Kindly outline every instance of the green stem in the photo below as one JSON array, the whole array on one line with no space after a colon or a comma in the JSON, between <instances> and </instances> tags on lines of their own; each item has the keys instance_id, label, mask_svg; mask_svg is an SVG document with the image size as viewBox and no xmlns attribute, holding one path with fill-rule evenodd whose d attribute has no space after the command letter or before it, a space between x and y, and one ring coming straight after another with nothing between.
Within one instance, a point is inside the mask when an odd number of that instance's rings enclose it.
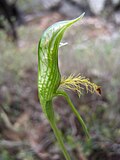
<instances>
[{"instance_id":1,"label":"green stem","mask_svg":"<svg viewBox=\"0 0 120 160\"><path fill-rule=\"evenodd\" d=\"M44 114L45 113L48 120L52 128L57 139L63 153L66 159L67 160L71 160L69 155L65 147L63 142L62 137L60 134L59 129L57 128L55 119L54 112L52 104L52 100L48 101L42 106L46 105L44 106L46 107L42 107L43 109ZM45 111L44 109L45 108Z\"/></svg>"},{"instance_id":2,"label":"green stem","mask_svg":"<svg viewBox=\"0 0 120 160\"><path fill-rule=\"evenodd\" d=\"M72 102L66 92L62 91L58 91L57 94L57 95L64 96L71 108L74 113L78 119L82 126L84 131L88 138L89 140L90 137L86 126L82 118L74 106Z\"/></svg>"},{"instance_id":3,"label":"green stem","mask_svg":"<svg viewBox=\"0 0 120 160\"><path fill-rule=\"evenodd\" d=\"M50 124L58 141L62 151L66 159L67 160L71 160L71 159L64 145L62 138L58 129L56 125L55 121L54 119L51 123L50 121Z\"/></svg>"}]
</instances>

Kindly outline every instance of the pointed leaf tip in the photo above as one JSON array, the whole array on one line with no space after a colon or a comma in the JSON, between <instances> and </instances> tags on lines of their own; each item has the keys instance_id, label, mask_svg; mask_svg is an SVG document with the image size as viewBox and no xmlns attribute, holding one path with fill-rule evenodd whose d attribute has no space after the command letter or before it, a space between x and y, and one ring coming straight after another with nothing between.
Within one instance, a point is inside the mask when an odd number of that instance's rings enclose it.
<instances>
[{"instance_id":1,"label":"pointed leaf tip","mask_svg":"<svg viewBox=\"0 0 120 160\"><path fill-rule=\"evenodd\" d=\"M73 19L77 21L83 18L85 14L85 12L83 12L80 16L75 19Z\"/></svg>"}]
</instances>

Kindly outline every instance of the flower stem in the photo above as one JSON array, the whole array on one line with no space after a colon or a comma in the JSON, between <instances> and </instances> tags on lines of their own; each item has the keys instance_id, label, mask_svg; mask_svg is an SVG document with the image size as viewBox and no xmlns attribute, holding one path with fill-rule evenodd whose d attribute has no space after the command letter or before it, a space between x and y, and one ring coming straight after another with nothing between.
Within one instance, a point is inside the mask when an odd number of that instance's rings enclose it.
<instances>
[{"instance_id":1,"label":"flower stem","mask_svg":"<svg viewBox=\"0 0 120 160\"><path fill-rule=\"evenodd\" d=\"M66 159L67 160L71 160L71 159L64 145L62 138L58 129L56 125L55 121L54 119L51 123L50 121L50 124L58 141L62 151Z\"/></svg>"},{"instance_id":2,"label":"flower stem","mask_svg":"<svg viewBox=\"0 0 120 160\"><path fill-rule=\"evenodd\" d=\"M65 98L70 106L72 110L78 119L83 128L84 131L89 141L90 138L87 128L85 124L85 123L80 115L74 106L72 102L69 97L65 91L59 91L58 90L57 95L61 95L61 96L65 97Z\"/></svg>"}]
</instances>

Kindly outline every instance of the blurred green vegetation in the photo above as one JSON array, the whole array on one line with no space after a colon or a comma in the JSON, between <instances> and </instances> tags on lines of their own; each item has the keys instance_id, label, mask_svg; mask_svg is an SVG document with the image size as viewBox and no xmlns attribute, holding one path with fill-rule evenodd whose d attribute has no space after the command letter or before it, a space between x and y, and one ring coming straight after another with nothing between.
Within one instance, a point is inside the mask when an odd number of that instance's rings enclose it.
<instances>
[{"instance_id":1,"label":"blurred green vegetation","mask_svg":"<svg viewBox=\"0 0 120 160\"><path fill-rule=\"evenodd\" d=\"M17 4L21 10L22 11L26 14L31 14L40 13L38 12L43 11L43 9L42 2L41 4L39 0L33 0L35 1L31 0L19 0L21 1L17 1Z\"/></svg>"},{"instance_id":2,"label":"blurred green vegetation","mask_svg":"<svg viewBox=\"0 0 120 160\"><path fill-rule=\"evenodd\" d=\"M19 76L23 74L22 72L28 68L33 67L36 65L37 61L37 44L40 37L40 30L39 26L28 26L24 27L20 27L18 31L18 33L20 37L19 41L18 46L17 46L10 41L10 39L7 39L6 34L1 31L0 30L0 35L1 39L0 44L1 51L0 58L0 63L2 67L0 67L0 83L2 83L5 79L7 75L12 76L16 79L20 77Z\"/></svg>"}]
</instances>

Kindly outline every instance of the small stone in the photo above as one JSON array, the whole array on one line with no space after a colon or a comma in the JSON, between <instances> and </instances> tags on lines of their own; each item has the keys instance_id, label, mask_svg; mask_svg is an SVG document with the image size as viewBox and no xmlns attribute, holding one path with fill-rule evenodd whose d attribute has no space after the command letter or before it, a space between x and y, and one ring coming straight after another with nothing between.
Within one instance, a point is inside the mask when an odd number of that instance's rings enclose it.
<instances>
[{"instance_id":1,"label":"small stone","mask_svg":"<svg viewBox=\"0 0 120 160\"><path fill-rule=\"evenodd\" d=\"M78 6L72 4L66 1L64 1L61 6L59 10L60 13L64 14L64 15L69 17L74 18L80 15L82 12L78 7Z\"/></svg>"},{"instance_id":2,"label":"small stone","mask_svg":"<svg viewBox=\"0 0 120 160\"><path fill-rule=\"evenodd\" d=\"M115 12L114 16L114 20L117 25L120 25L120 11L116 11L118 12Z\"/></svg>"},{"instance_id":3,"label":"small stone","mask_svg":"<svg viewBox=\"0 0 120 160\"><path fill-rule=\"evenodd\" d=\"M56 7L58 7L61 1L62 0L41 0L42 4L45 9L50 9Z\"/></svg>"},{"instance_id":4,"label":"small stone","mask_svg":"<svg viewBox=\"0 0 120 160\"><path fill-rule=\"evenodd\" d=\"M119 5L120 4L120 0L112 0L112 4L115 6Z\"/></svg>"},{"instance_id":5,"label":"small stone","mask_svg":"<svg viewBox=\"0 0 120 160\"><path fill-rule=\"evenodd\" d=\"M91 12L95 14L95 15L99 15L102 11L104 8L106 0L88 0L89 6L91 10Z\"/></svg>"}]
</instances>

